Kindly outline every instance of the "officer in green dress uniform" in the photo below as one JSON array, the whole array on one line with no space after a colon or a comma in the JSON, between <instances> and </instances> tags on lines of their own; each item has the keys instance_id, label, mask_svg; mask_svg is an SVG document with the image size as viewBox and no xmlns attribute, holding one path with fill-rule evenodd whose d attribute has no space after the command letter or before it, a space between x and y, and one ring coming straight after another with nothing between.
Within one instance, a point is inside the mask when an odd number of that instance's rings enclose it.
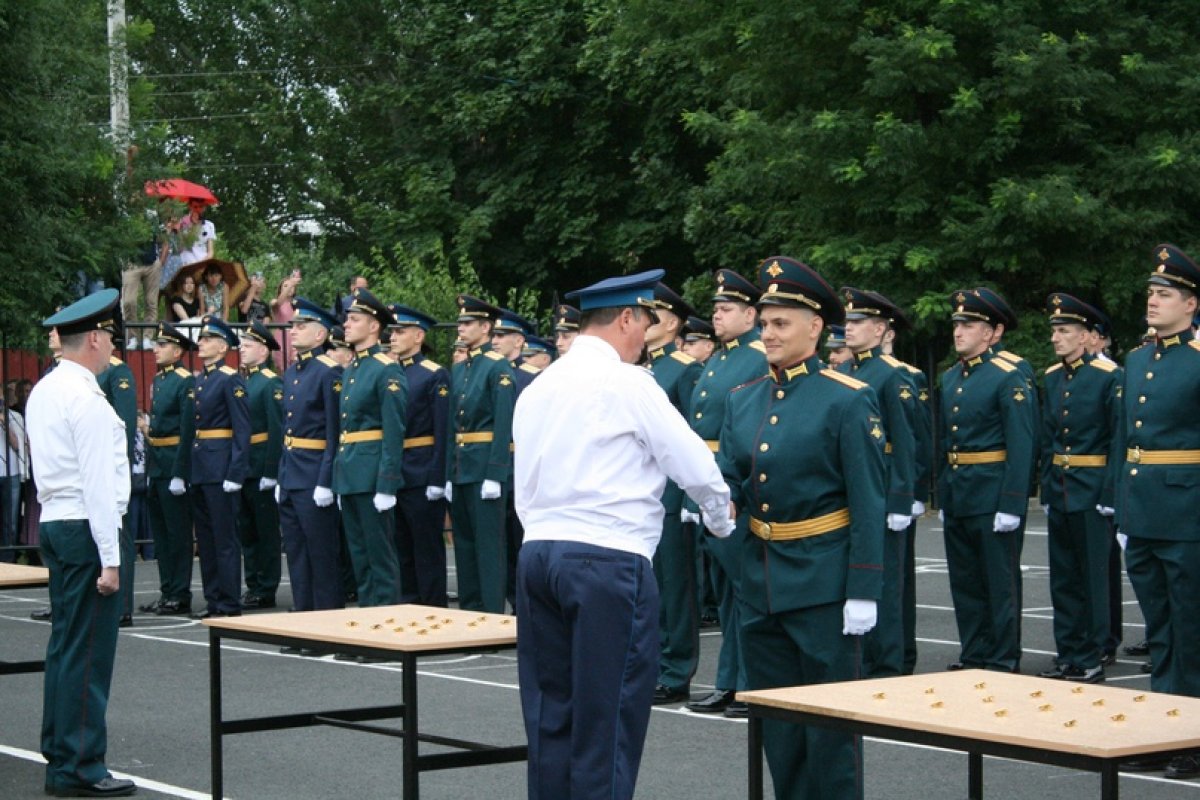
<instances>
[{"instance_id":1,"label":"officer in green dress uniform","mask_svg":"<svg viewBox=\"0 0 1200 800\"><path fill-rule=\"evenodd\" d=\"M949 576L961 646L960 658L949 669L980 668L1019 672L1021 595L1021 526L1026 510L1035 435L1029 387L1016 366L989 349L996 327L1006 321L1003 313L974 290L961 290L950 295L956 354L960 360L943 375L939 432L946 463L940 465L939 492L944 514L944 533Z\"/></svg>"},{"instance_id":2,"label":"officer in green dress uniform","mask_svg":"<svg viewBox=\"0 0 1200 800\"><path fill-rule=\"evenodd\" d=\"M157 370L153 381L147 453L148 503L149 517L160 581L160 597L155 601L140 607L139 611L161 615L188 614L191 609L191 585L193 565L193 524L192 503L185 486L191 475L191 453L195 431L194 410L194 376L182 363L183 352L197 349L194 342L184 333L165 322L159 324L155 338L154 351Z\"/></svg>"},{"instance_id":3,"label":"officer in green dress uniform","mask_svg":"<svg viewBox=\"0 0 1200 800\"><path fill-rule=\"evenodd\" d=\"M566 355L574 338L579 334L581 314L579 310L573 306L565 304L561 304L556 307L555 320L555 344L559 357Z\"/></svg>"},{"instance_id":4,"label":"officer in green dress uniform","mask_svg":"<svg viewBox=\"0 0 1200 800\"><path fill-rule=\"evenodd\" d=\"M1147 321L1156 331L1156 340L1131 352L1125 362L1122 433L1117 446L1121 458L1116 501L1118 529L1127 536L1126 569L1145 619L1152 663L1151 688L1155 691L1200 698L1200 516L1196 513L1200 492L1200 425L1195 414L1200 393L1200 346L1191 327L1200 288L1200 267L1179 248L1165 243L1155 248L1156 266L1148 282ZM1189 754L1172 759L1165 774L1169 778L1190 778L1200 774L1200 756Z\"/></svg>"},{"instance_id":5,"label":"officer in green dress uniform","mask_svg":"<svg viewBox=\"0 0 1200 800\"><path fill-rule=\"evenodd\" d=\"M128 463L132 464L137 422L137 391L133 373L126 363L115 356L111 356L108 367L97 378L98 384L125 427ZM121 600L122 614L120 620L120 627L132 626L134 583L134 568L136 554L133 531L127 515L122 519L121 534Z\"/></svg>"},{"instance_id":6,"label":"officer in green dress uniform","mask_svg":"<svg viewBox=\"0 0 1200 800\"><path fill-rule=\"evenodd\" d=\"M851 680L861 676L862 638L874 625L881 591L885 504L884 432L875 393L866 383L823 366L817 351L825 323L840 323L844 311L834 290L815 272L795 259L779 256L766 259L759 268L761 334L771 372L730 392L724 415L717 458L740 515L749 519L750 536L744 537L740 594L742 637L749 688L756 689ZM764 746L777 798L861 798L863 793L861 741L853 735L773 721L764 721Z\"/></svg>"},{"instance_id":7,"label":"officer in green dress uniform","mask_svg":"<svg viewBox=\"0 0 1200 800\"><path fill-rule=\"evenodd\" d=\"M883 340L899 310L882 294L844 286L846 345L854 356L838 370L866 383L875 391L884 430L886 514L879 524L885 528L882 590L878 606L878 624L865 638L864 667L866 677L890 677L902 674L904 666L903 606L907 541L906 534L912 523L916 462L917 392L902 362L883 352Z\"/></svg>"},{"instance_id":8,"label":"officer in green dress uniform","mask_svg":"<svg viewBox=\"0 0 1200 800\"><path fill-rule=\"evenodd\" d=\"M714 295L713 328L722 345L705 365L692 396L688 419L693 430L716 452L727 399L732 388L767 374L767 359L759 335L755 305L761 292L754 284L732 270L722 269L716 273L717 287ZM742 546L747 534L747 516L742 514L732 535L726 539L704 541L711 558L709 576L717 599L722 638L714 692L687 705L690 710L702 713L725 713L730 716L744 716L748 711L743 703L735 703L734 692L747 688L744 663L739 643L741 626L739 622L738 585L741 573ZM693 503L685 503L685 511L694 514Z\"/></svg>"},{"instance_id":9,"label":"officer in green dress uniform","mask_svg":"<svg viewBox=\"0 0 1200 800\"><path fill-rule=\"evenodd\" d=\"M49 570L52 628L46 652L41 750L46 760L44 791L51 796L132 796L137 788L131 781L115 779L106 768L107 728L105 719L121 616L119 527L130 496L130 475L122 423L105 398L95 378L110 365L114 341L120 339L117 290L107 289L88 296L43 321L43 326L57 328L63 350L59 366L34 386L27 407L27 429L41 508L39 535L42 558Z\"/></svg>"},{"instance_id":10,"label":"officer in green dress uniform","mask_svg":"<svg viewBox=\"0 0 1200 800\"><path fill-rule=\"evenodd\" d=\"M1066 293L1052 293L1048 299L1051 339L1058 361L1046 370L1040 446L1041 499L1047 510L1050 583L1057 654L1056 664L1040 676L1092 683L1104 681L1103 653L1108 640L1108 566L1112 537L1108 519L1114 507L1114 483L1117 458L1113 450L1119 422L1121 371L1116 365L1086 352L1089 331L1099 322L1099 314L1092 306Z\"/></svg>"},{"instance_id":11,"label":"officer in green dress uniform","mask_svg":"<svg viewBox=\"0 0 1200 800\"><path fill-rule=\"evenodd\" d=\"M697 585L697 540L695 531L685 528L681 520L684 491L676 484L668 479L661 500L665 513L661 539L652 561L660 597L660 652L657 681L653 699L656 705L688 700L690 682L697 668L699 652L699 614ZM658 305L658 321L647 330L645 338L650 368L657 383L683 417L688 419L691 399L702 369L700 363L676 348L676 340L693 310L675 291L660 282L654 287L654 300Z\"/></svg>"},{"instance_id":12,"label":"officer in green dress uniform","mask_svg":"<svg viewBox=\"0 0 1200 800\"><path fill-rule=\"evenodd\" d=\"M273 334L259 321L254 321L242 332L239 353L246 388L251 424L249 470L242 488L238 528L242 545L246 588L242 603L244 609L275 608L275 595L281 579L281 555L282 549L278 506L274 496L283 444L283 385L279 374L271 368L271 353L280 349Z\"/></svg>"},{"instance_id":13,"label":"officer in green dress uniform","mask_svg":"<svg viewBox=\"0 0 1200 800\"><path fill-rule=\"evenodd\" d=\"M914 432L916 441L916 477L914 488L913 520L906 532L903 604L902 615L904 631L904 647L903 674L910 675L914 673L917 660L916 625L916 588L915 555L917 521L925 514L932 490L934 458L933 421L928 379L921 369L901 361L901 366L905 369L917 392L916 425ZM882 352L893 357L893 348L897 333L910 329L912 324L898 308L885 335Z\"/></svg>"},{"instance_id":14,"label":"officer in green dress uniform","mask_svg":"<svg viewBox=\"0 0 1200 800\"><path fill-rule=\"evenodd\" d=\"M358 587L354 569L350 556L341 513L339 508L336 515L337 519L339 550L338 560L345 603L358 602ZM338 366L344 369L352 364L355 358L355 349L346 342L344 328L340 323L329 330L325 356ZM331 312L335 318L344 319L345 314L336 303L334 308ZM340 374L338 388L340 393ZM338 399L340 405L340 395Z\"/></svg>"},{"instance_id":15,"label":"officer in green dress uniform","mask_svg":"<svg viewBox=\"0 0 1200 800\"><path fill-rule=\"evenodd\" d=\"M447 478L446 495L451 505L460 608L501 614L505 609L507 582L506 493L512 474L512 423L517 383L510 362L493 349L489 339L500 310L476 298L459 294L458 335L469 347L467 360L453 366L449 434L447 442Z\"/></svg>"},{"instance_id":16,"label":"officer in green dress uniform","mask_svg":"<svg viewBox=\"0 0 1200 800\"><path fill-rule=\"evenodd\" d=\"M340 408L341 424L338 452L334 465L334 492L339 496L346 538L357 580L360 607L397 604L400 599L400 571L396 547L394 510L399 490L403 488L402 471L407 390L404 369L384 352L379 343L380 337L394 321L389 309L366 290L356 289L344 325L347 342L355 348L356 358L344 371Z\"/></svg>"}]
</instances>

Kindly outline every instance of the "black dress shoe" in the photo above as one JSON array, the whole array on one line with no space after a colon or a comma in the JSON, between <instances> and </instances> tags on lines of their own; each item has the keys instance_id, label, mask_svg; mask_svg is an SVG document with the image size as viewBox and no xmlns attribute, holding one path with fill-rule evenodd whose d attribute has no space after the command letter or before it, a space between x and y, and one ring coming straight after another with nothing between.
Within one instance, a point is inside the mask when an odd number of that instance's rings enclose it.
<instances>
[{"instance_id":1,"label":"black dress shoe","mask_svg":"<svg viewBox=\"0 0 1200 800\"><path fill-rule=\"evenodd\" d=\"M206 610L190 615L190 619L201 620L216 618L237 617L241 615L241 611L216 611L206 609Z\"/></svg>"},{"instance_id":2,"label":"black dress shoe","mask_svg":"<svg viewBox=\"0 0 1200 800\"><path fill-rule=\"evenodd\" d=\"M339 652L334 655L334 660L336 661L357 663L358 660L358 656L349 653Z\"/></svg>"},{"instance_id":3,"label":"black dress shoe","mask_svg":"<svg viewBox=\"0 0 1200 800\"><path fill-rule=\"evenodd\" d=\"M37 621L51 621L51 609L47 607L30 613L30 619Z\"/></svg>"},{"instance_id":4,"label":"black dress shoe","mask_svg":"<svg viewBox=\"0 0 1200 800\"><path fill-rule=\"evenodd\" d=\"M1051 668L1042 671L1038 673L1038 677L1049 679L1061 679L1065 678L1065 670L1069 667L1067 665L1056 663Z\"/></svg>"},{"instance_id":5,"label":"black dress shoe","mask_svg":"<svg viewBox=\"0 0 1200 800\"><path fill-rule=\"evenodd\" d=\"M276 603L274 597L259 597L249 595L243 598L242 603L243 609L272 609L276 607Z\"/></svg>"},{"instance_id":6,"label":"black dress shoe","mask_svg":"<svg viewBox=\"0 0 1200 800\"><path fill-rule=\"evenodd\" d=\"M1131 772L1150 772L1164 770L1170 762L1169 758L1161 756L1147 756L1128 760L1120 763L1120 770Z\"/></svg>"},{"instance_id":7,"label":"black dress shoe","mask_svg":"<svg viewBox=\"0 0 1200 800\"><path fill-rule=\"evenodd\" d=\"M690 692L688 687L676 688L671 688L660 684L655 687L652 703L654 705L662 705L675 703L685 701L690 698Z\"/></svg>"},{"instance_id":8,"label":"black dress shoe","mask_svg":"<svg viewBox=\"0 0 1200 800\"><path fill-rule=\"evenodd\" d=\"M1153 669L1153 662L1146 662L1140 665L1140 671L1143 673L1148 674L1152 673Z\"/></svg>"},{"instance_id":9,"label":"black dress shoe","mask_svg":"<svg viewBox=\"0 0 1200 800\"><path fill-rule=\"evenodd\" d=\"M299 647L285 646L280 648L279 653L287 655L301 655L303 648Z\"/></svg>"},{"instance_id":10,"label":"black dress shoe","mask_svg":"<svg viewBox=\"0 0 1200 800\"><path fill-rule=\"evenodd\" d=\"M1183 780L1200 776L1200 754L1194 754L1179 755L1172 758L1164 773L1164 777L1168 779Z\"/></svg>"},{"instance_id":11,"label":"black dress shoe","mask_svg":"<svg viewBox=\"0 0 1200 800\"><path fill-rule=\"evenodd\" d=\"M1106 667L1115 665L1117 660L1116 651L1107 651L1102 654L1100 665Z\"/></svg>"},{"instance_id":12,"label":"black dress shoe","mask_svg":"<svg viewBox=\"0 0 1200 800\"><path fill-rule=\"evenodd\" d=\"M163 601L158 604L158 606L153 613L160 616L177 615L189 615L191 610L190 603L185 603L178 601Z\"/></svg>"},{"instance_id":13,"label":"black dress shoe","mask_svg":"<svg viewBox=\"0 0 1200 800\"><path fill-rule=\"evenodd\" d=\"M960 671L967 668L965 664L961 661L954 661L946 666L947 671Z\"/></svg>"},{"instance_id":14,"label":"black dress shoe","mask_svg":"<svg viewBox=\"0 0 1200 800\"><path fill-rule=\"evenodd\" d=\"M686 703L686 708L697 713L721 713L732 703L735 694L734 690L722 690L718 689L700 700Z\"/></svg>"},{"instance_id":15,"label":"black dress shoe","mask_svg":"<svg viewBox=\"0 0 1200 800\"><path fill-rule=\"evenodd\" d=\"M749 709L748 704L738 701L732 701L723 712L723 716L728 718L739 719L748 718L749 714Z\"/></svg>"},{"instance_id":16,"label":"black dress shoe","mask_svg":"<svg viewBox=\"0 0 1200 800\"><path fill-rule=\"evenodd\" d=\"M133 627L133 620L131 615L125 614L120 617L119 622L119 627L122 628Z\"/></svg>"},{"instance_id":17,"label":"black dress shoe","mask_svg":"<svg viewBox=\"0 0 1200 800\"><path fill-rule=\"evenodd\" d=\"M163 602L162 598L159 598L151 602L138 606L138 612L152 614L157 613Z\"/></svg>"},{"instance_id":18,"label":"black dress shoe","mask_svg":"<svg viewBox=\"0 0 1200 800\"><path fill-rule=\"evenodd\" d=\"M1090 668L1084 668L1069 664L1058 664L1051 669L1040 672L1038 677L1064 680L1074 682L1094 684L1105 682L1105 672L1103 666L1098 666Z\"/></svg>"},{"instance_id":19,"label":"black dress shoe","mask_svg":"<svg viewBox=\"0 0 1200 800\"><path fill-rule=\"evenodd\" d=\"M67 787L53 787L53 795L59 797L112 797L129 796L137 793L137 785L132 781L109 776L89 786Z\"/></svg>"},{"instance_id":20,"label":"black dress shoe","mask_svg":"<svg viewBox=\"0 0 1200 800\"><path fill-rule=\"evenodd\" d=\"M1149 655L1149 648L1148 641L1144 640L1137 644L1123 647L1123 652L1128 655L1135 656L1144 656Z\"/></svg>"}]
</instances>

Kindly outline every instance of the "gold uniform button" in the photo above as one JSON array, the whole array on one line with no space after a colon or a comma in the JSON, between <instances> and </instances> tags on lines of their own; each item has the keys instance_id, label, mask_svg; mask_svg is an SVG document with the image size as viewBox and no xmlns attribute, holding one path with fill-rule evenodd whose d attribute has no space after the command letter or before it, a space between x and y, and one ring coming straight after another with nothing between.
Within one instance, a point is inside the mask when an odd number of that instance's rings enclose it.
<instances>
[{"instance_id":1,"label":"gold uniform button","mask_svg":"<svg viewBox=\"0 0 1200 800\"><path fill-rule=\"evenodd\" d=\"M951 430L953 432L957 432L958 430L958 426L956 425L952 425Z\"/></svg>"},{"instance_id":2,"label":"gold uniform button","mask_svg":"<svg viewBox=\"0 0 1200 800\"><path fill-rule=\"evenodd\" d=\"M1064 398L1069 398L1070 396L1070 392L1068 391L1066 392L1064 392Z\"/></svg>"},{"instance_id":3,"label":"gold uniform button","mask_svg":"<svg viewBox=\"0 0 1200 800\"><path fill-rule=\"evenodd\" d=\"M714 373L711 369L707 374L708 377L712 377L714 374Z\"/></svg>"},{"instance_id":4,"label":"gold uniform button","mask_svg":"<svg viewBox=\"0 0 1200 800\"><path fill-rule=\"evenodd\" d=\"M759 482L762 483L766 482L768 476L764 473L760 473L758 477Z\"/></svg>"},{"instance_id":5,"label":"gold uniform button","mask_svg":"<svg viewBox=\"0 0 1200 800\"><path fill-rule=\"evenodd\" d=\"M778 418L776 415L772 415L769 420L770 424L774 425L778 423Z\"/></svg>"},{"instance_id":6,"label":"gold uniform button","mask_svg":"<svg viewBox=\"0 0 1200 800\"><path fill-rule=\"evenodd\" d=\"M293 381L293 385L298 385L299 381L298 379L294 379Z\"/></svg>"},{"instance_id":7,"label":"gold uniform button","mask_svg":"<svg viewBox=\"0 0 1200 800\"><path fill-rule=\"evenodd\" d=\"M1143 396L1139 396L1138 401L1140 404L1144 404L1146 401L1146 396L1142 395Z\"/></svg>"},{"instance_id":8,"label":"gold uniform button","mask_svg":"<svg viewBox=\"0 0 1200 800\"><path fill-rule=\"evenodd\" d=\"M762 512L765 512L769 511L769 504L765 503L763 503L760 507Z\"/></svg>"},{"instance_id":9,"label":"gold uniform button","mask_svg":"<svg viewBox=\"0 0 1200 800\"><path fill-rule=\"evenodd\" d=\"M1067 445L1069 446L1065 446L1064 450L1069 453L1071 450L1071 446Z\"/></svg>"},{"instance_id":10,"label":"gold uniform button","mask_svg":"<svg viewBox=\"0 0 1200 800\"><path fill-rule=\"evenodd\" d=\"M959 411L959 407L958 406L954 406L952 409L952 413L956 413Z\"/></svg>"},{"instance_id":11,"label":"gold uniform button","mask_svg":"<svg viewBox=\"0 0 1200 800\"><path fill-rule=\"evenodd\" d=\"M1069 434L1070 430L1069 428L1065 428L1065 426L1062 430L1063 434Z\"/></svg>"},{"instance_id":12,"label":"gold uniform button","mask_svg":"<svg viewBox=\"0 0 1200 800\"><path fill-rule=\"evenodd\" d=\"M956 394L961 394L963 391L963 386L962 388L961 386L956 388Z\"/></svg>"},{"instance_id":13,"label":"gold uniform button","mask_svg":"<svg viewBox=\"0 0 1200 800\"><path fill-rule=\"evenodd\" d=\"M720 360L722 361L726 360L727 355L723 354L720 356Z\"/></svg>"},{"instance_id":14,"label":"gold uniform button","mask_svg":"<svg viewBox=\"0 0 1200 800\"><path fill-rule=\"evenodd\" d=\"M350 384L353 384L355 381L354 377L353 379L352 377L349 381Z\"/></svg>"},{"instance_id":15,"label":"gold uniform button","mask_svg":"<svg viewBox=\"0 0 1200 800\"><path fill-rule=\"evenodd\" d=\"M289 418L293 416L293 412L289 411L287 414L287 418L288 416Z\"/></svg>"},{"instance_id":16,"label":"gold uniform button","mask_svg":"<svg viewBox=\"0 0 1200 800\"><path fill-rule=\"evenodd\" d=\"M1064 409L1062 413L1062 416L1065 417L1069 415L1069 411L1068 409Z\"/></svg>"},{"instance_id":17,"label":"gold uniform button","mask_svg":"<svg viewBox=\"0 0 1200 800\"><path fill-rule=\"evenodd\" d=\"M957 464L953 464L951 469L956 471L959 467L959 465Z\"/></svg>"},{"instance_id":18,"label":"gold uniform button","mask_svg":"<svg viewBox=\"0 0 1200 800\"><path fill-rule=\"evenodd\" d=\"M700 394L701 398L707 397L708 394L706 390L702 390Z\"/></svg>"},{"instance_id":19,"label":"gold uniform button","mask_svg":"<svg viewBox=\"0 0 1200 800\"><path fill-rule=\"evenodd\" d=\"M770 445L767 443L762 443L759 448L761 452L766 452L770 449Z\"/></svg>"},{"instance_id":20,"label":"gold uniform button","mask_svg":"<svg viewBox=\"0 0 1200 800\"><path fill-rule=\"evenodd\" d=\"M1139 473L1138 472L1137 468L1134 468L1130 470L1130 474L1131 476L1135 476Z\"/></svg>"},{"instance_id":21,"label":"gold uniform button","mask_svg":"<svg viewBox=\"0 0 1200 800\"><path fill-rule=\"evenodd\" d=\"M1135 428L1140 428L1143 426L1143 422L1141 420L1137 420L1136 422L1135 420Z\"/></svg>"},{"instance_id":22,"label":"gold uniform button","mask_svg":"<svg viewBox=\"0 0 1200 800\"><path fill-rule=\"evenodd\" d=\"M1147 372L1146 375L1146 379L1148 380L1152 380L1154 376L1155 375L1151 372Z\"/></svg>"},{"instance_id":23,"label":"gold uniform button","mask_svg":"<svg viewBox=\"0 0 1200 800\"><path fill-rule=\"evenodd\" d=\"M785 395L784 391L782 390L777 390L776 394L776 398L779 399L783 399Z\"/></svg>"},{"instance_id":24,"label":"gold uniform button","mask_svg":"<svg viewBox=\"0 0 1200 800\"><path fill-rule=\"evenodd\" d=\"M702 412L698 412L695 414L695 418L697 419L701 419L703 415Z\"/></svg>"}]
</instances>

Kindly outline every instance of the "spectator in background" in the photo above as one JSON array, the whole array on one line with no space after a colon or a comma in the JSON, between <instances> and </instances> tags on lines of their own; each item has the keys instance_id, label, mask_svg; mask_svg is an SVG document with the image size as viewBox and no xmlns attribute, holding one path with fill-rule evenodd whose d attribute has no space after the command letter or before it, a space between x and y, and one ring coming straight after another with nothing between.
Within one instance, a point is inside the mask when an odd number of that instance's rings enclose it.
<instances>
[{"instance_id":1,"label":"spectator in background","mask_svg":"<svg viewBox=\"0 0 1200 800\"><path fill-rule=\"evenodd\" d=\"M356 275L351 280L349 286L349 293L341 299L341 306L340 310L342 314L347 313L352 304L355 291L359 289L365 290L369 290L369 283L366 277L361 275Z\"/></svg>"},{"instance_id":2,"label":"spectator in background","mask_svg":"<svg viewBox=\"0 0 1200 800\"><path fill-rule=\"evenodd\" d=\"M262 272L257 272L250 278L250 286L238 303L241 321L247 323L260 322L264 324L271 322L271 310L266 301L262 300L266 285Z\"/></svg>"},{"instance_id":3,"label":"spectator in background","mask_svg":"<svg viewBox=\"0 0 1200 800\"><path fill-rule=\"evenodd\" d=\"M33 385L32 381L26 378L18 381L16 390L17 392L16 402L11 407L19 413L24 415L27 402Z\"/></svg>"},{"instance_id":4,"label":"spectator in background","mask_svg":"<svg viewBox=\"0 0 1200 800\"><path fill-rule=\"evenodd\" d=\"M160 249L158 237L147 242L134 259L126 265L122 272L121 301L122 314L127 322L146 321L152 324L157 322L161 276L166 248ZM147 349L151 346L149 335L140 343L136 333L136 329L132 329L126 345L128 350ZM146 309L144 316L138 314L138 300L139 288L143 291Z\"/></svg>"},{"instance_id":5,"label":"spectator in background","mask_svg":"<svg viewBox=\"0 0 1200 800\"><path fill-rule=\"evenodd\" d=\"M188 274L178 281L178 293L169 298L171 321L176 322L200 317L200 300L197 294L197 288L195 276Z\"/></svg>"},{"instance_id":6,"label":"spectator in background","mask_svg":"<svg viewBox=\"0 0 1200 800\"><path fill-rule=\"evenodd\" d=\"M19 517L22 483L29 475L28 450L26 442L24 420L21 414L11 409L9 394L15 395L15 385L10 393L6 384L5 399L0 405L0 409L5 411L3 422L0 426L5 442L3 463L0 463L0 547L5 548L16 546L19 527ZM16 560L16 551L0 548L0 561L11 563Z\"/></svg>"},{"instance_id":7,"label":"spectator in background","mask_svg":"<svg viewBox=\"0 0 1200 800\"><path fill-rule=\"evenodd\" d=\"M301 277L300 269L292 270L290 275L281 281L277 295L270 303L271 318L274 323L285 326L290 325L295 313L294 301ZM287 364L291 363L291 351L289 341L286 335L285 329L277 329L274 334L281 349L282 364Z\"/></svg>"},{"instance_id":8,"label":"spectator in background","mask_svg":"<svg viewBox=\"0 0 1200 800\"><path fill-rule=\"evenodd\" d=\"M190 200L188 204L190 213L182 222L180 226L181 231L186 230L195 226L199 226L199 231L190 247L183 249L180 254L183 266L199 261L213 258L215 254L215 242L216 236L214 223L203 218L207 204L200 200Z\"/></svg>"},{"instance_id":9,"label":"spectator in background","mask_svg":"<svg viewBox=\"0 0 1200 800\"><path fill-rule=\"evenodd\" d=\"M131 537L135 544L135 552L140 552L144 561L154 559L153 545L150 534L147 509L148 505L148 479L146 469L146 449L149 432L149 414L140 409L137 414L137 424L130 466L131 476L131 493L126 520L131 529Z\"/></svg>"},{"instance_id":10,"label":"spectator in background","mask_svg":"<svg viewBox=\"0 0 1200 800\"><path fill-rule=\"evenodd\" d=\"M218 317L223 321L227 321L229 317L229 297L228 288L224 282L221 270L216 264L210 264L203 272L203 281L199 288L199 294L201 302L201 315L212 315Z\"/></svg>"}]
</instances>

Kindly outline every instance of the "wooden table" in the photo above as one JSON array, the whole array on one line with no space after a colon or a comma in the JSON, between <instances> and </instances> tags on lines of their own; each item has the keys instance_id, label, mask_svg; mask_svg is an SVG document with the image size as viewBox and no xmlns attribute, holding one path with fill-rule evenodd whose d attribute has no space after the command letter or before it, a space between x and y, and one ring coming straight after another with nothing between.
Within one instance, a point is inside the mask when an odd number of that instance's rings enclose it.
<instances>
[{"instance_id":1,"label":"wooden table","mask_svg":"<svg viewBox=\"0 0 1200 800\"><path fill-rule=\"evenodd\" d=\"M516 617L414 605L399 605L361 609L347 609L206 619L210 640L210 720L212 797L224 797L222 739L225 735L319 725L327 725L398 737L403 740L402 795L407 800L417 800L419 791L418 772L423 771L522 761L527 758L527 746L496 746L419 732L418 719L417 658L423 656L469 653L516 647ZM220 643L225 638L395 660L402 665L402 704L232 720L223 720ZM420 741L456 748L456 752L419 754ZM403 719L402 729L364 724L369 721L398 718Z\"/></svg>"},{"instance_id":2,"label":"wooden table","mask_svg":"<svg viewBox=\"0 0 1200 800\"><path fill-rule=\"evenodd\" d=\"M1200 748L1200 699L1099 685L1090 685L978 670L942 673L743 692L736 696L749 704L749 798L763 797L762 720L770 719L842 730L853 733L968 752L969 798L982 799L982 756L989 755L1099 772L1102 800L1118 800L1118 770L1122 760L1153 755L1168 756Z\"/></svg>"},{"instance_id":3,"label":"wooden table","mask_svg":"<svg viewBox=\"0 0 1200 800\"><path fill-rule=\"evenodd\" d=\"M49 570L44 567L36 567L5 563L0 563L0 589L14 589L35 588L49 586ZM45 666L44 660L14 662L0 661L0 675L29 673L34 672L44 672Z\"/></svg>"}]
</instances>

